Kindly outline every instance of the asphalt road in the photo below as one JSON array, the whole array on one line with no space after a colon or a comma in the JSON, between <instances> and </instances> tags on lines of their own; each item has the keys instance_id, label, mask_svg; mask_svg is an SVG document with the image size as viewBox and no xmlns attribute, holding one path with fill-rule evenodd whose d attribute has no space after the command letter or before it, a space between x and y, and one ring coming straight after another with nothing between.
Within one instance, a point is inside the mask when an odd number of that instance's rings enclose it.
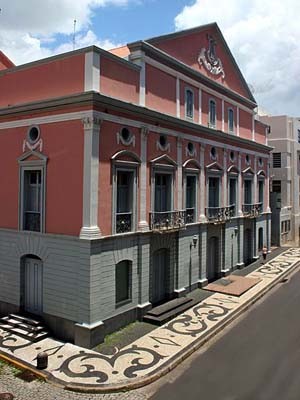
<instances>
[{"instance_id":1,"label":"asphalt road","mask_svg":"<svg viewBox=\"0 0 300 400\"><path fill-rule=\"evenodd\" d=\"M195 358L187 369L177 378L172 382L172 372L166 377L167 383L150 399L157 400L197 400L300 400L300 272L299 270L287 283L283 283L259 304L248 312L248 314L223 336L209 347L206 351Z\"/></svg>"}]
</instances>

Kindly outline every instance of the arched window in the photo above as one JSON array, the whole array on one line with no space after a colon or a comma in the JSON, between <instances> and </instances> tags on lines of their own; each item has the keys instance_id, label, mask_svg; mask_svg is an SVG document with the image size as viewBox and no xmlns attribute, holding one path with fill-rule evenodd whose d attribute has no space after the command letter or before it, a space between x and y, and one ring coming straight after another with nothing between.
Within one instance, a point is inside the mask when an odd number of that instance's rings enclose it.
<instances>
[{"instance_id":1,"label":"arched window","mask_svg":"<svg viewBox=\"0 0 300 400\"><path fill-rule=\"evenodd\" d=\"M210 100L209 103L209 126L213 128L217 127L216 126L216 102L214 100Z\"/></svg>"},{"instance_id":2,"label":"arched window","mask_svg":"<svg viewBox=\"0 0 300 400\"><path fill-rule=\"evenodd\" d=\"M124 260L116 264L115 271L115 287L116 301L116 305L121 305L130 301L131 301L132 291L132 262L128 260Z\"/></svg>"}]
</instances>

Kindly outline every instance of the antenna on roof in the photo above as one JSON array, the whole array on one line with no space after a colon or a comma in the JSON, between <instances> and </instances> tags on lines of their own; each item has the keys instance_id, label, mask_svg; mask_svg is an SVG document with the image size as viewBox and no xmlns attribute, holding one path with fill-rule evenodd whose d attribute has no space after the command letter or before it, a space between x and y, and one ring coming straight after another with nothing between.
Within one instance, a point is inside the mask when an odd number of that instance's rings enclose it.
<instances>
[{"instance_id":1,"label":"antenna on roof","mask_svg":"<svg viewBox=\"0 0 300 400\"><path fill-rule=\"evenodd\" d=\"M76 46L76 23L77 23L76 19L74 19L74 23L73 38L73 50L75 50Z\"/></svg>"}]
</instances>

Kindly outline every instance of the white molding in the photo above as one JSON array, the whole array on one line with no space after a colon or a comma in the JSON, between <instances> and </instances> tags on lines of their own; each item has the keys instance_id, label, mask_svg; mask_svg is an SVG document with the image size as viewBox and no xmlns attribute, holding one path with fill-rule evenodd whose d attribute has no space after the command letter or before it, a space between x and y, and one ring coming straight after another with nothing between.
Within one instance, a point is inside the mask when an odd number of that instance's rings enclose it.
<instances>
[{"instance_id":1,"label":"white molding","mask_svg":"<svg viewBox=\"0 0 300 400\"><path fill-rule=\"evenodd\" d=\"M199 124L202 124L202 92L201 88L198 88L199 92Z\"/></svg>"},{"instance_id":2,"label":"white molding","mask_svg":"<svg viewBox=\"0 0 300 400\"><path fill-rule=\"evenodd\" d=\"M96 51L91 51L85 54L85 68L84 87L84 91L93 91L100 92L100 54L95 52Z\"/></svg>"},{"instance_id":3,"label":"white molding","mask_svg":"<svg viewBox=\"0 0 300 400\"><path fill-rule=\"evenodd\" d=\"M149 226L147 220L147 211L146 207L147 193L147 143L149 131L148 127L141 127L141 150L140 157L141 159L140 176L139 188L140 192L139 205L140 209L139 211L140 215L139 216L138 229L142 231L149 231Z\"/></svg>"},{"instance_id":4,"label":"white molding","mask_svg":"<svg viewBox=\"0 0 300 400\"><path fill-rule=\"evenodd\" d=\"M180 80L178 76L177 75L176 82L176 114L177 118L180 118Z\"/></svg>"},{"instance_id":5,"label":"white molding","mask_svg":"<svg viewBox=\"0 0 300 400\"><path fill-rule=\"evenodd\" d=\"M252 140L255 141L255 117L253 112L252 119Z\"/></svg>"},{"instance_id":6,"label":"white molding","mask_svg":"<svg viewBox=\"0 0 300 400\"><path fill-rule=\"evenodd\" d=\"M239 114L240 107L237 107L236 111L237 115L236 127L237 129L237 136L240 136L240 132L239 119L240 115Z\"/></svg>"},{"instance_id":7,"label":"white molding","mask_svg":"<svg viewBox=\"0 0 300 400\"><path fill-rule=\"evenodd\" d=\"M182 136L182 132L177 131L173 129L164 128L154 125L131 119L97 111L78 111L80 112L75 112L52 115L34 118L24 119L17 121L13 121L0 123L0 131L2 130L20 127L27 127L33 124L45 124L70 121L81 120L86 117L91 117L94 115L104 121L112 122L123 125L140 128L144 126L146 127L152 132L169 135L175 137ZM255 151L245 149L241 149L240 145L228 145L217 141L201 138L195 134L184 134L184 139L212 146L221 146L227 149L241 152L241 153L253 155L257 154L263 158L269 159L269 155ZM232 138L233 135L228 135L228 139Z\"/></svg>"},{"instance_id":8,"label":"white molding","mask_svg":"<svg viewBox=\"0 0 300 400\"><path fill-rule=\"evenodd\" d=\"M190 78L183 74L153 59L148 56L145 56L145 61L146 63L155 67L159 69L164 72L176 77L178 76L181 80L192 85L205 91L211 95L218 97L219 99L223 99L227 102L238 107L239 107L252 115L253 111L252 109L245 106L233 100L229 97L225 96L214 90L209 88L203 84L195 80Z\"/></svg>"}]
</instances>

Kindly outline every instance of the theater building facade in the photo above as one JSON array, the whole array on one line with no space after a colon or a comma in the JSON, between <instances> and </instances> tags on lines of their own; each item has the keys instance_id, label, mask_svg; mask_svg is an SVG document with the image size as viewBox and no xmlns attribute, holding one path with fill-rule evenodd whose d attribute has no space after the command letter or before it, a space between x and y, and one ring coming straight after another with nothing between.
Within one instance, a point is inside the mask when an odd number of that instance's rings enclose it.
<instances>
[{"instance_id":1,"label":"theater building facade","mask_svg":"<svg viewBox=\"0 0 300 400\"><path fill-rule=\"evenodd\" d=\"M0 203L0 314L27 313L40 316L56 336L90 348L100 342L106 334L143 316L153 306L181 296L257 259L262 246L270 247L269 169L270 148L266 145L266 126L256 119L256 103L216 23L135 43L109 51L93 46L16 67L0 52L0 146L1 180Z\"/></svg>"}]
</instances>

